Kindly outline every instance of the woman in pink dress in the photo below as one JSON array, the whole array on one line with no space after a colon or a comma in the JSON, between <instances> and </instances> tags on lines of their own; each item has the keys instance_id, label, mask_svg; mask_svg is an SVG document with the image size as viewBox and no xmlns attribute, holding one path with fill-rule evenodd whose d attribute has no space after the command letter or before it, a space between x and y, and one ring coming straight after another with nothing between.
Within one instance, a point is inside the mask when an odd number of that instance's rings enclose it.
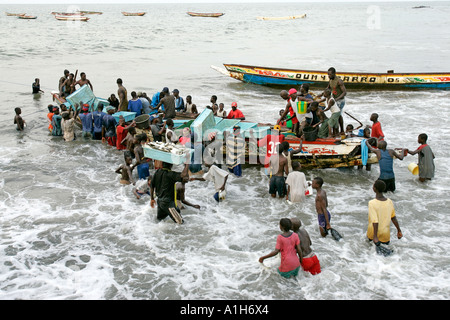
<instances>
[{"instance_id":1,"label":"woman in pink dress","mask_svg":"<svg viewBox=\"0 0 450 320\"><path fill-rule=\"evenodd\" d=\"M282 218L280 221L280 229L282 233L278 235L275 250L268 254L260 258L259 261L261 264L267 258L275 256L279 253L281 253L281 263L278 269L279 274L284 277L288 278L297 276L302 261L302 257L299 238L297 234L290 231L292 227L292 223L290 219L286 218Z\"/></svg>"}]
</instances>

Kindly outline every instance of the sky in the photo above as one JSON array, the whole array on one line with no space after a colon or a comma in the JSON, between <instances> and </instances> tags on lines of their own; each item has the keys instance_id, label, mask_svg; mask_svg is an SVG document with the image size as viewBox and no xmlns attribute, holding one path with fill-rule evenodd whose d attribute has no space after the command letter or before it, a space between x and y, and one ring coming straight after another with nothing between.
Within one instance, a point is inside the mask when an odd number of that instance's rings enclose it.
<instances>
[{"instance_id":1,"label":"sky","mask_svg":"<svg viewBox=\"0 0 450 320\"><path fill-rule=\"evenodd\" d=\"M123 0L0 0L0 4L94 4L107 3L105 4L114 3L183 3L245 3L290 2L373 2L419 2L423 3L435 1L447 1L445 0L377 0L308 0L235 0L133 0L129 1Z\"/></svg>"}]
</instances>

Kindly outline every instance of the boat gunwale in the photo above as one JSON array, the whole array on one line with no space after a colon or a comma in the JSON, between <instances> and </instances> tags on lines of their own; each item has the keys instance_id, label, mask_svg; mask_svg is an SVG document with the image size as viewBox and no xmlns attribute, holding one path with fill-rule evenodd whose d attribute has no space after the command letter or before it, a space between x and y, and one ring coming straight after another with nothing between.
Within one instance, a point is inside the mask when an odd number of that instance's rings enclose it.
<instances>
[{"instance_id":1,"label":"boat gunwale","mask_svg":"<svg viewBox=\"0 0 450 320\"><path fill-rule=\"evenodd\" d=\"M228 70L227 66L231 66L242 67L250 69L261 69L268 70L285 71L289 71L299 73L316 73L321 74L328 75L328 71L306 70L295 69L281 68L276 68L268 67L256 66L237 64L226 64L222 64L226 67L228 72L233 72L237 73L248 74L249 73L232 70L234 71ZM431 72L425 73L427 72L405 73L384 73L362 72L336 72L337 75L345 74L346 75L362 75L385 76L396 76L419 75L445 75L450 76L450 71L448 72ZM277 78L279 77L268 75L258 75L260 76L271 77Z\"/></svg>"}]
</instances>

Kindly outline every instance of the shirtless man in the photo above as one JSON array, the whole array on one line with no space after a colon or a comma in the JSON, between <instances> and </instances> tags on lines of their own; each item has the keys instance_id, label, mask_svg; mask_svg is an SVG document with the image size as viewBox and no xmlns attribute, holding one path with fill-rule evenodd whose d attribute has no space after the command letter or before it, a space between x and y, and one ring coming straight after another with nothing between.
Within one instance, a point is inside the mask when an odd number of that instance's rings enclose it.
<instances>
[{"instance_id":1,"label":"shirtless man","mask_svg":"<svg viewBox=\"0 0 450 320\"><path fill-rule=\"evenodd\" d=\"M118 93L119 103L118 110L121 111L127 111L128 109L127 89L123 86L123 82L121 78L118 78L116 82L118 86Z\"/></svg>"},{"instance_id":2,"label":"shirtless man","mask_svg":"<svg viewBox=\"0 0 450 320\"><path fill-rule=\"evenodd\" d=\"M281 144L277 144L277 155L271 156L269 161L271 172L277 172L272 175L270 179L269 192L274 199L275 199L277 191L280 198L284 198L286 195L286 191L285 174L288 175L289 173L288 160L283 154L283 148Z\"/></svg>"},{"instance_id":3,"label":"shirtless man","mask_svg":"<svg viewBox=\"0 0 450 320\"><path fill-rule=\"evenodd\" d=\"M328 204L326 192L322 188L323 183L323 179L319 177L315 177L312 182L312 188L316 190L316 196L315 203L316 209L318 216L318 220L320 232L323 238L326 236L331 228L330 222L331 216L328 210L327 211Z\"/></svg>"},{"instance_id":4,"label":"shirtless man","mask_svg":"<svg viewBox=\"0 0 450 320\"><path fill-rule=\"evenodd\" d=\"M73 73L70 73L68 79L65 80L63 84L64 91L65 97L69 96L71 94L75 91L75 77Z\"/></svg>"},{"instance_id":5,"label":"shirtless man","mask_svg":"<svg viewBox=\"0 0 450 320\"><path fill-rule=\"evenodd\" d=\"M79 85L81 86L79 87L85 86L83 85L88 84L93 92L93 87L90 81L86 77L86 75L83 71L81 74L80 72L81 79L76 82L74 86Z\"/></svg>"},{"instance_id":6,"label":"shirtless man","mask_svg":"<svg viewBox=\"0 0 450 320\"><path fill-rule=\"evenodd\" d=\"M59 80L59 84L58 88L59 88L60 95L64 93L63 89L64 83L68 78L70 73L68 69L64 70L64 76L62 76Z\"/></svg>"}]
</instances>

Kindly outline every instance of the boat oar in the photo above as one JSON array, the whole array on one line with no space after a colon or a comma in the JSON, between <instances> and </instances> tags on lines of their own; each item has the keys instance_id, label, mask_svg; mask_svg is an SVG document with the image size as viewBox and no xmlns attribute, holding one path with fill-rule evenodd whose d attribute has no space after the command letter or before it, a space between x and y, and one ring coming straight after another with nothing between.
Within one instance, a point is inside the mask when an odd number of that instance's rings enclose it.
<instances>
[{"instance_id":1,"label":"boat oar","mask_svg":"<svg viewBox=\"0 0 450 320\"><path fill-rule=\"evenodd\" d=\"M360 121L345 111L344 110L345 114L346 114L350 117L356 121L360 124L360 127L364 126L363 125Z\"/></svg>"}]
</instances>

